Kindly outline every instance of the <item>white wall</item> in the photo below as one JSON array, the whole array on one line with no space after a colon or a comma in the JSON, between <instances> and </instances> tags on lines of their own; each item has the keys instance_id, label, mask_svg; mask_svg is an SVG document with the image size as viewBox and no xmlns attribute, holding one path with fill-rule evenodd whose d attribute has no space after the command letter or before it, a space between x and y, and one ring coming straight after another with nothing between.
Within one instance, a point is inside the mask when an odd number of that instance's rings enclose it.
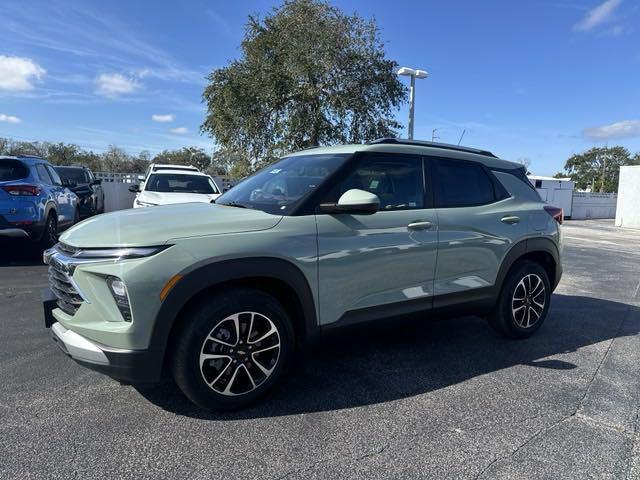
<instances>
[{"instance_id":1,"label":"white wall","mask_svg":"<svg viewBox=\"0 0 640 480\"><path fill-rule=\"evenodd\" d=\"M573 192L572 219L611 219L615 218L616 214L617 194L613 193L579 192Z\"/></svg>"},{"instance_id":2,"label":"white wall","mask_svg":"<svg viewBox=\"0 0 640 480\"><path fill-rule=\"evenodd\" d=\"M640 166L621 166L620 170L618 190L617 207L615 219L616 226L630 228L636 228L640 229Z\"/></svg>"}]
</instances>

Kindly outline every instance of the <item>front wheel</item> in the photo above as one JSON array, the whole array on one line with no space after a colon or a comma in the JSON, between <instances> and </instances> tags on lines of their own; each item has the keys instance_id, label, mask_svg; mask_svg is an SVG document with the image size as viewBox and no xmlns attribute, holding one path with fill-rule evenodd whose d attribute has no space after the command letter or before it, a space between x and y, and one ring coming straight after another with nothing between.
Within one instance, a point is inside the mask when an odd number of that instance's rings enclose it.
<instances>
[{"instance_id":1,"label":"front wheel","mask_svg":"<svg viewBox=\"0 0 640 480\"><path fill-rule=\"evenodd\" d=\"M527 338L538 330L546 318L550 302L551 288L547 273L539 264L529 261L521 261L514 265L505 279L499 299L494 312L490 318L490 323L499 333L512 338Z\"/></svg>"},{"instance_id":2,"label":"front wheel","mask_svg":"<svg viewBox=\"0 0 640 480\"><path fill-rule=\"evenodd\" d=\"M293 353L294 337L290 321L286 312L275 298L259 290L239 289L215 295L196 308L184 319L186 323L176 340L171 366L174 379L180 388L189 399L202 408L225 410L240 408L256 400L268 392L282 375Z\"/></svg>"}]
</instances>

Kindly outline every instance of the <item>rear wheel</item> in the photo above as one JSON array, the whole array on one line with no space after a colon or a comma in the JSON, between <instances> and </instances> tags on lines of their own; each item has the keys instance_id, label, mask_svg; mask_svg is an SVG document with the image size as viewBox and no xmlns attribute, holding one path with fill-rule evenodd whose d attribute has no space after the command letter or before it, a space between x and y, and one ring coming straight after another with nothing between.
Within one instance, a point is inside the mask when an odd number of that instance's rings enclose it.
<instances>
[{"instance_id":1,"label":"rear wheel","mask_svg":"<svg viewBox=\"0 0 640 480\"><path fill-rule=\"evenodd\" d=\"M58 225L57 218L54 213L50 212L45 223L45 227L41 237L38 243L38 247L44 250L52 246L57 242L58 236Z\"/></svg>"},{"instance_id":2,"label":"rear wheel","mask_svg":"<svg viewBox=\"0 0 640 480\"><path fill-rule=\"evenodd\" d=\"M291 324L286 312L276 299L258 290L238 289L216 295L195 309L184 319L187 323L177 337L171 366L175 381L188 398L203 408L228 410L242 407L265 395L282 375L292 355L294 339Z\"/></svg>"},{"instance_id":3,"label":"rear wheel","mask_svg":"<svg viewBox=\"0 0 640 480\"><path fill-rule=\"evenodd\" d=\"M498 303L493 314L490 318L490 323L499 333L512 338L527 338L540 328L547 315L550 301L551 288L547 273L539 264L529 261L522 261L515 264L505 279Z\"/></svg>"}]
</instances>

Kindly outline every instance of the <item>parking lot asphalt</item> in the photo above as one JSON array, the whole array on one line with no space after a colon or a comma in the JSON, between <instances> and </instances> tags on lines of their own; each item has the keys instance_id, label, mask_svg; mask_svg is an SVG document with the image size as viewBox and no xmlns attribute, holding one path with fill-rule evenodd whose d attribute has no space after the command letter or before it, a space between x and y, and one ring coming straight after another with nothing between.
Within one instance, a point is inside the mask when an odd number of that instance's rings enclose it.
<instances>
[{"instance_id":1,"label":"parking lot asphalt","mask_svg":"<svg viewBox=\"0 0 640 480\"><path fill-rule=\"evenodd\" d=\"M565 223L564 277L554 295L546 323L533 338L517 341L499 338L483 320L474 317L422 322L382 333L361 332L323 344L300 364L270 397L245 411L222 414L206 413L192 406L171 383L142 387L125 386L73 363L54 345L43 325L38 291L47 285L46 269L33 257L6 246L0 270L0 478L290 478L577 478L640 478L640 231L616 229L611 221L574 221Z\"/></svg>"}]
</instances>

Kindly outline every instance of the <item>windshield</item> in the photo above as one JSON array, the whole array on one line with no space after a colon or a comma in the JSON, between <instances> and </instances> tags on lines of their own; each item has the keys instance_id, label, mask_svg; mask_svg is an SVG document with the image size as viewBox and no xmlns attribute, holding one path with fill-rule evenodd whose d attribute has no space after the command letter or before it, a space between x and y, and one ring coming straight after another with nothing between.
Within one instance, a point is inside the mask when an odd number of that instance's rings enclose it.
<instances>
[{"instance_id":1,"label":"windshield","mask_svg":"<svg viewBox=\"0 0 640 480\"><path fill-rule=\"evenodd\" d=\"M286 215L321 184L327 176L336 171L351 154L312 154L287 157L261 170L243 181L216 200L216 204L233 205L261 210L273 214Z\"/></svg>"},{"instance_id":2,"label":"windshield","mask_svg":"<svg viewBox=\"0 0 640 480\"><path fill-rule=\"evenodd\" d=\"M171 174L152 174L145 184L144 190L147 191L167 193L185 193L208 194L217 194L219 192L214 183L209 177L201 175Z\"/></svg>"},{"instance_id":3,"label":"windshield","mask_svg":"<svg viewBox=\"0 0 640 480\"><path fill-rule=\"evenodd\" d=\"M85 176L83 169L66 167L56 167L55 169L58 173L62 179L71 181L76 184L88 183Z\"/></svg>"}]
</instances>

